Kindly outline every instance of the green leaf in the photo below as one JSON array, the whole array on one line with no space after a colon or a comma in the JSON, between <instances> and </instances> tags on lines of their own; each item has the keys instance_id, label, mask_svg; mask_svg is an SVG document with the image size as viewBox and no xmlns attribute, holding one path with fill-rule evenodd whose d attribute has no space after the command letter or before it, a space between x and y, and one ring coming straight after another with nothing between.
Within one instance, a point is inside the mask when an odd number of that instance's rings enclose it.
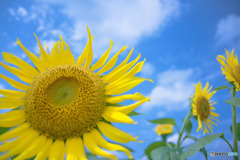
<instances>
[{"instance_id":1,"label":"green leaf","mask_svg":"<svg viewBox=\"0 0 240 160\"><path fill-rule=\"evenodd\" d=\"M205 156L206 160L208 160L208 155L206 150L204 146L203 148L200 149L200 152Z\"/></svg>"},{"instance_id":2,"label":"green leaf","mask_svg":"<svg viewBox=\"0 0 240 160\"><path fill-rule=\"evenodd\" d=\"M216 91L224 89L229 89L231 92L231 88L227 86L219 86L221 87L214 88L213 91Z\"/></svg>"},{"instance_id":3,"label":"green leaf","mask_svg":"<svg viewBox=\"0 0 240 160\"><path fill-rule=\"evenodd\" d=\"M237 140L240 141L240 123L237 123L236 127L237 125ZM230 129L231 131L232 133L232 125Z\"/></svg>"},{"instance_id":4,"label":"green leaf","mask_svg":"<svg viewBox=\"0 0 240 160\"><path fill-rule=\"evenodd\" d=\"M8 131L9 131L10 128L6 128L0 127L0 135Z\"/></svg>"},{"instance_id":5,"label":"green leaf","mask_svg":"<svg viewBox=\"0 0 240 160\"><path fill-rule=\"evenodd\" d=\"M134 116L141 115L143 113L138 113L134 111L131 112L127 115L131 117L132 116Z\"/></svg>"},{"instance_id":6,"label":"green leaf","mask_svg":"<svg viewBox=\"0 0 240 160\"><path fill-rule=\"evenodd\" d=\"M196 153L201 149L201 148L206 147L204 146L210 143L222 135L224 134L222 133L218 133L220 134L209 135L199 139L185 151L181 156L181 160L184 159L185 159L192 156Z\"/></svg>"},{"instance_id":7,"label":"green leaf","mask_svg":"<svg viewBox=\"0 0 240 160\"><path fill-rule=\"evenodd\" d=\"M159 119L153 120L149 120L149 122L157 124L171 124L175 126L176 126L176 123L174 119L172 118L161 118Z\"/></svg>"},{"instance_id":8,"label":"green leaf","mask_svg":"<svg viewBox=\"0 0 240 160\"><path fill-rule=\"evenodd\" d=\"M185 130L187 134L187 135L191 135L192 128L193 126L191 120L189 120L186 125Z\"/></svg>"},{"instance_id":9,"label":"green leaf","mask_svg":"<svg viewBox=\"0 0 240 160\"><path fill-rule=\"evenodd\" d=\"M158 142L154 142L149 145L145 150L145 155L148 156L149 159L151 159L150 153L157 148L164 146L166 146L166 143L162 141L156 141Z\"/></svg>"},{"instance_id":10,"label":"green leaf","mask_svg":"<svg viewBox=\"0 0 240 160\"><path fill-rule=\"evenodd\" d=\"M231 99L224 102L228 104L229 104L240 107L240 98L234 97Z\"/></svg>"},{"instance_id":11,"label":"green leaf","mask_svg":"<svg viewBox=\"0 0 240 160\"><path fill-rule=\"evenodd\" d=\"M151 156L152 160L164 160L162 159L167 160L179 160L179 149L174 148L170 148L166 146L165 146L158 148L154 150L151 152Z\"/></svg>"}]
</instances>

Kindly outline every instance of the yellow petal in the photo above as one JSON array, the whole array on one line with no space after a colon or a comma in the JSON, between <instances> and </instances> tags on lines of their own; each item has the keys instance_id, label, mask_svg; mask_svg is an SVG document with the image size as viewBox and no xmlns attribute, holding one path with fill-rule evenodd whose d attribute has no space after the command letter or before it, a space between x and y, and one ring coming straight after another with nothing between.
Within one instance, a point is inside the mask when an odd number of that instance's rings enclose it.
<instances>
[{"instance_id":1,"label":"yellow petal","mask_svg":"<svg viewBox=\"0 0 240 160\"><path fill-rule=\"evenodd\" d=\"M0 109L14 109L19 107L23 105L24 104L24 100L23 99L19 99L4 97L0 97Z\"/></svg>"},{"instance_id":2,"label":"yellow petal","mask_svg":"<svg viewBox=\"0 0 240 160\"><path fill-rule=\"evenodd\" d=\"M119 69L123 66L126 65L130 58L134 49L134 47L132 47L132 48L125 60L121 63L114 69L112 70L115 71ZM140 56L142 55L140 54L139 54Z\"/></svg>"},{"instance_id":3,"label":"yellow petal","mask_svg":"<svg viewBox=\"0 0 240 160\"><path fill-rule=\"evenodd\" d=\"M113 82L117 80L125 74L138 60L140 58L140 54L136 59L129 63L123 66L117 70L114 70L102 78L104 82L104 83L108 83Z\"/></svg>"},{"instance_id":4,"label":"yellow petal","mask_svg":"<svg viewBox=\"0 0 240 160\"><path fill-rule=\"evenodd\" d=\"M102 67L106 62L110 52L113 45L112 39L111 41L110 39L110 47L108 49L101 57L91 68L91 70L95 71L96 70Z\"/></svg>"},{"instance_id":5,"label":"yellow petal","mask_svg":"<svg viewBox=\"0 0 240 160\"><path fill-rule=\"evenodd\" d=\"M52 145L49 151L49 160L64 160L65 149L64 146L64 141L62 140L56 140Z\"/></svg>"},{"instance_id":6,"label":"yellow petal","mask_svg":"<svg viewBox=\"0 0 240 160\"><path fill-rule=\"evenodd\" d=\"M111 84L107 85L105 88L106 91L105 92L106 95L116 95L121 94L135 87L141 83L146 80L151 81L150 79L146 79L138 77L134 77L131 81L128 81L119 85L118 86L116 82L115 86ZM113 88L111 90L109 86L110 86L112 85Z\"/></svg>"},{"instance_id":7,"label":"yellow petal","mask_svg":"<svg viewBox=\"0 0 240 160\"><path fill-rule=\"evenodd\" d=\"M121 112L115 111L108 108L104 111L104 112L102 116L103 116L104 119L110 122L124 123L135 124L137 123L133 121L130 117L125 114Z\"/></svg>"},{"instance_id":8,"label":"yellow petal","mask_svg":"<svg viewBox=\"0 0 240 160\"><path fill-rule=\"evenodd\" d=\"M93 41L89 41L88 52L85 64L84 63L84 67L89 68L90 64L91 65L93 57L92 42ZM88 34L89 40L90 40L92 36L91 37L91 33L88 27L87 28Z\"/></svg>"},{"instance_id":9,"label":"yellow petal","mask_svg":"<svg viewBox=\"0 0 240 160\"><path fill-rule=\"evenodd\" d=\"M120 145L116 144L110 143L104 139L102 135L95 129L94 128L91 132L92 136L95 137L96 140L98 145L103 148L111 151L121 151L125 153L128 157L130 159L132 159L133 158L130 151L126 148Z\"/></svg>"},{"instance_id":10,"label":"yellow petal","mask_svg":"<svg viewBox=\"0 0 240 160\"><path fill-rule=\"evenodd\" d=\"M19 82L16 81L8 77L1 74L0 73L0 78L4 79L6 81L11 85L17 89L22 90L27 90L28 88L28 86Z\"/></svg>"},{"instance_id":11,"label":"yellow petal","mask_svg":"<svg viewBox=\"0 0 240 160\"><path fill-rule=\"evenodd\" d=\"M10 72L17 76L18 77L23 81L27 83L31 83L34 79L31 75L28 74L30 73L26 74L21 70L17 68L11 67L1 62L0 61L0 65Z\"/></svg>"},{"instance_id":12,"label":"yellow petal","mask_svg":"<svg viewBox=\"0 0 240 160\"><path fill-rule=\"evenodd\" d=\"M119 129L118 129L111 125L104 122L101 122L97 123L97 125L100 130L105 136L114 141L121 143L127 143L131 141L133 141L140 142L138 141L137 141L137 137L134 137L127 133Z\"/></svg>"},{"instance_id":13,"label":"yellow petal","mask_svg":"<svg viewBox=\"0 0 240 160\"><path fill-rule=\"evenodd\" d=\"M219 114L218 114L214 112L210 112L210 115L217 117L219 117Z\"/></svg>"},{"instance_id":14,"label":"yellow petal","mask_svg":"<svg viewBox=\"0 0 240 160\"><path fill-rule=\"evenodd\" d=\"M30 125L27 123L25 123L21 125L16 127L16 128L13 129L0 135L0 141L3 141L14 138L18 136L22 133L23 133L28 129Z\"/></svg>"},{"instance_id":15,"label":"yellow petal","mask_svg":"<svg viewBox=\"0 0 240 160\"><path fill-rule=\"evenodd\" d=\"M22 123L26 120L25 116L25 112L22 110L15 110L8 113L5 113L0 115L1 117L5 117L3 118L1 118L0 121L0 127L12 127L18 125ZM9 115L9 117L6 117L6 115ZM17 113L19 114L16 114Z\"/></svg>"},{"instance_id":16,"label":"yellow petal","mask_svg":"<svg viewBox=\"0 0 240 160\"><path fill-rule=\"evenodd\" d=\"M18 154L20 153L28 147L32 142L39 134L39 133L31 129L28 129L27 131L18 138L16 140L6 143L1 146L0 147L0 151L5 151L9 150L10 151L0 157L0 159L7 159L9 156Z\"/></svg>"},{"instance_id":17,"label":"yellow petal","mask_svg":"<svg viewBox=\"0 0 240 160\"><path fill-rule=\"evenodd\" d=\"M47 137L42 135L38 137L30 144L30 146L25 149L21 154L17 156L14 160L21 160L30 158L36 155L40 150L46 141L47 138L45 138Z\"/></svg>"},{"instance_id":18,"label":"yellow petal","mask_svg":"<svg viewBox=\"0 0 240 160\"><path fill-rule=\"evenodd\" d=\"M2 53L4 60L5 61L9 63L13 64L17 66L25 72L23 73L26 73L34 77L37 77L39 73L36 69L29 64L23 60L9 53L5 52Z\"/></svg>"},{"instance_id":19,"label":"yellow petal","mask_svg":"<svg viewBox=\"0 0 240 160\"><path fill-rule=\"evenodd\" d=\"M65 160L87 160L87 158L85 154L84 145L82 140L79 136L79 138L71 138L67 139L66 144L66 149L67 159Z\"/></svg>"},{"instance_id":20,"label":"yellow petal","mask_svg":"<svg viewBox=\"0 0 240 160\"><path fill-rule=\"evenodd\" d=\"M106 107L110 110L117 111L121 112L125 114L129 114L131 112L136 108L145 102L150 101L149 98L146 98L142 100L133 104L127 106L121 107Z\"/></svg>"},{"instance_id":21,"label":"yellow petal","mask_svg":"<svg viewBox=\"0 0 240 160\"><path fill-rule=\"evenodd\" d=\"M106 152L107 151L104 151L100 148L97 146L96 138L91 134L89 133L84 133L83 137L84 143L87 149L94 154L97 155L109 158L109 159L113 159L115 160L117 159L116 156Z\"/></svg>"},{"instance_id":22,"label":"yellow petal","mask_svg":"<svg viewBox=\"0 0 240 160\"><path fill-rule=\"evenodd\" d=\"M45 160L48 156L49 150L52 144L52 142L53 140L49 138L50 139L47 139L44 145L43 144L40 150L34 160Z\"/></svg>"},{"instance_id":23,"label":"yellow petal","mask_svg":"<svg viewBox=\"0 0 240 160\"><path fill-rule=\"evenodd\" d=\"M134 77L136 73L140 72L144 63L146 59L143 59L145 60L138 63L127 73L118 80L121 80L125 78L130 78Z\"/></svg>"},{"instance_id":24,"label":"yellow petal","mask_svg":"<svg viewBox=\"0 0 240 160\"><path fill-rule=\"evenodd\" d=\"M34 36L36 37L40 50L42 59L42 63L44 63L44 65L48 68L50 68L52 65L51 61L50 56L44 49L41 44L36 34L34 32Z\"/></svg>"},{"instance_id":25,"label":"yellow petal","mask_svg":"<svg viewBox=\"0 0 240 160\"><path fill-rule=\"evenodd\" d=\"M16 98L16 99L20 98L24 98L26 94L26 92L19 91L13 90L4 89L0 89L0 94L1 94L6 97L11 98Z\"/></svg>"},{"instance_id":26,"label":"yellow petal","mask_svg":"<svg viewBox=\"0 0 240 160\"><path fill-rule=\"evenodd\" d=\"M62 42L65 44L66 48L66 63L69 64L75 64L75 60L73 55L70 49L70 48L67 43L63 40L61 36L59 36Z\"/></svg>"},{"instance_id":27,"label":"yellow petal","mask_svg":"<svg viewBox=\"0 0 240 160\"><path fill-rule=\"evenodd\" d=\"M77 62L76 64L82 66L86 59L88 54L89 46L90 44L88 43L91 43L89 39L81 55L78 57ZM93 35L91 38L91 42L93 39Z\"/></svg>"},{"instance_id":28,"label":"yellow petal","mask_svg":"<svg viewBox=\"0 0 240 160\"><path fill-rule=\"evenodd\" d=\"M110 97L106 98L106 101L109 103L119 103L124 101L125 100L131 100L129 99L137 101L145 99L147 97L145 97L141 94L137 92L134 94L130 94L118 96Z\"/></svg>"},{"instance_id":29,"label":"yellow petal","mask_svg":"<svg viewBox=\"0 0 240 160\"><path fill-rule=\"evenodd\" d=\"M17 43L23 50L28 56L36 66L40 72L46 71L44 70L47 68L43 62L34 54L27 50L22 44L19 39L17 39Z\"/></svg>"},{"instance_id":30,"label":"yellow petal","mask_svg":"<svg viewBox=\"0 0 240 160\"><path fill-rule=\"evenodd\" d=\"M103 73L109 70L113 67L114 67L115 63L116 65L117 59L120 53L121 53L128 47L125 46L120 50L108 61L106 65L101 68L96 74L98 74L98 75Z\"/></svg>"}]
</instances>

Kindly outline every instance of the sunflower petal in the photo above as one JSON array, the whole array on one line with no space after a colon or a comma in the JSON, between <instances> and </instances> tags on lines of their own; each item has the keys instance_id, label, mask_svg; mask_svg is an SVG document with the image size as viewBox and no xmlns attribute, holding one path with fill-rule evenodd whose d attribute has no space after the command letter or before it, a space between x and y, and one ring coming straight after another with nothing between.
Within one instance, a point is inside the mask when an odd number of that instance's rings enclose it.
<instances>
[{"instance_id":1,"label":"sunflower petal","mask_svg":"<svg viewBox=\"0 0 240 160\"><path fill-rule=\"evenodd\" d=\"M142 141L137 141L137 137L134 137L127 133L119 129L118 129L111 125L104 122L100 122L98 123L97 124L97 125L100 130L105 136L114 141L121 143L127 143L131 141L141 142Z\"/></svg>"},{"instance_id":2,"label":"sunflower petal","mask_svg":"<svg viewBox=\"0 0 240 160\"><path fill-rule=\"evenodd\" d=\"M45 143L38 153L34 160L45 160L48 156L49 150L52 144L52 142L53 140L49 138L50 139L47 139Z\"/></svg>"},{"instance_id":3,"label":"sunflower petal","mask_svg":"<svg viewBox=\"0 0 240 160\"><path fill-rule=\"evenodd\" d=\"M146 98L142 100L133 104L127 106L121 107L106 107L110 110L117 111L121 112L125 114L129 114L131 112L136 108L145 102L150 101L150 99L148 98Z\"/></svg>"},{"instance_id":4,"label":"sunflower petal","mask_svg":"<svg viewBox=\"0 0 240 160\"><path fill-rule=\"evenodd\" d=\"M91 70L95 71L96 70L102 67L106 62L110 52L113 45L112 39L111 41L110 39L110 47L108 49L101 57L91 68Z\"/></svg>"},{"instance_id":5,"label":"sunflower petal","mask_svg":"<svg viewBox=\"0 0 240 160\"><path fill-rule=\"evenodd\" d=\"M66 53L65 51L66 55L66 63L69 64L75 64L75 60L73 55L71 51L69 46L68 45L63 39L61 36L59 36L63 44L64 43L66 47Z\"/></svg>"},{"instance_id":6,"label":"sunflower petal","mask_svg":"<svg viewBox=\"0 0 240 160\"><path fill-rule=\"evenodd\" d=\"M47 138L44 136L42 135L38 137L30 144L30 146L25 149L21 154L17 156L14 160L21 160L30 158L34 156L39 152L41 148L40 146L43 146Z\"/></svg>"},{"instance_id":7,"label":"sunflower petal","mask_svg":"<svg viewBox=\"0 0 240 160\"><path fill-rule=\"evenodd\" d=\"M30 76L32 75L26 74L21 70L17 68L11 67L1 62L0 61L0 65L4 68L18 77L23 81L27 83L31 83L34 79L33 77Z\"/></svg>"},{"instance_id":8,"label":"sunflower petal","mask_svg":"<svg viewBox=\"0 0 240 160\"><path fill-rule=\"evenodd\" d=\"M86 133L83 135L84 143L87 149L91 152L96 155L98 155L109 158L110 159L115 159L115 160L117 159L116 156L106 152L107 151L104 151L100 148L97 146L96 138L94 137L93 136L91 133Z\"/></svg>"},{"instance_id":9,"label":"sunflower petal","mask_svg":"<svg viewBox=\"0 0 240 160\"><path fill-rule=\"evenodd\" d=\"M89 41L88 52L85 64L84 63L84 67L88 68L91 64L93 59L93 54L92 45L92 41ZM90 40L92 36L91 37L91 33L88 27L87 28L88 34L89 40Z\"/></svg>"},{"instance_id":10,"label":"sunflower petal","mask_svg":"<svg viewBox=\"0 0 240 160\"><path fill-rule=\"evenodd\" d=\"M45 71L46 67L44 63L34 54L27 50L22 44L19 39L17 39L17 43L23 50L28 56L36 66L40 72L41 72Z\"/></svg>"},{"instance_id":11,"label":"sunflower petal","mask_svg":"<svg viewBox=\"0 0 240 160\"><path fill-rule=\"evenodd\" d=\"M23 133L28 129L30 125L27 123L25 123L21 125L16 127L16 128L13 129L0 135L0 141L3 141L14 138L18 136L22 133Z\"/></svg>"},{"instance_id":12,"label":"sunflower petal","mask_svg":"<svg viewBox=\"0 0 240 160\"><path fill-rule=\"evenodd\" d=\"M5 63L6 62L7 62L15 65L21 69L22 69L24 73L28 74L34 77L37 77L39 73L38 71L29 64L21 59L9 53L5 52L2 53Z\"/></svg>"},{"instance_id":13,"label":"sunflower petal","mask_svg":"<svg viewBox=\"0 0 240 160\"><path fill-rule=\"evenodd\" d=\"M98 145L101 147L111 151L121 151L125 153L128 157L130 159L132 159L133 158L130 151L126 148L120 145L116 144L110 143L104 139L102 135L101 134L100 132L95 129L94 128L91 132L91 133L96 140Z\"/></svg>"},{"instance_id":14,"label":"sunflower petal","mask_svg":"<svg viewBox=\"0 0 240 160\"><path fill-rule=\"evenodd\" d=\"M119 56L119 54L123 52L127 47L125 46L123 47L121 48L123 49L121 49L108 61L106 65L101 68L96 74L98 74L98 75L103 73L109 70L113 67L114 67L115 63L116 64L118 56Z\"/></svg>"},{"instance_id":15,"label":"sunflower petal","mask_svg":"<svg viewBox=\"0 0 240 160\"><path fill-rule=\"evenodd\" d=\"M0 94L1 94L6 97L9 98L16 98L16 99L20 98L24 98L26 94L26 92L19 91L15 90L1 89L0 90Z\"/></svg>"},{"instance_id":16,"label":"sunflower petal","mask_svg":"<svg viewBox=\"0 0 240 160\"><path fill-rule=\"evenodd\" d=\"M22 83L16 81L8 77L3 75L4 74L0 74L0 78L4 79L6 81L11 85L17 89L22 90L27 90L28 88L28 86Z\"/></svg>"},{"instance_id":17,"label":"sunflower petal","mask_svg":"<svg viewBox=\"0 0 240 160\"><path fill-rule=\"evenodd\" d=\"M124 123L135 124L137 123L133 121L130 117L125 114L121 112L115 111L108 108L104 111L104 112L102 116L103 116L103 118L110 122Z\"/></svg>"},{"instance_id":18,"label":"sunflower petal","mask_svg":"<svg viewBox=\"0 0 240 160\"><path fill-rule=\"evenodd\" d=\"M14 109L19 107L23 105L24 104L24 100L23 99L19 99L4 97L0 97L0 109Z\"/></svg>"},{"instance_id":19,"label":"sunflower petal","mask_svg":"<svg viewBox=\"0 0 240 160\"><path fill-rule=\"evenodd\" d=\"M64 141L62 140L56 140L52 145L49 151L49 160L64 160L65 149L64 146Z\"/></svg>"},{"instance_id":20,"label":"sunflower petal","mask_svg":"<svg viewBox=\"0 0 240 160\"><path fill-rule=\"evenodd\" d=\"M147 97L145 97L141 94L137 92L134 94L130 94L118 96L110 97L109 97L105 100L109 103L119 103L124 101L125 100L131 100L129 99L133 100L138 101L145 99Z\"/></svg>"},{"instance_id":21,"label":"sunflower petal","mask_svg":"<svg viewBox=\"0 0 240 160\"><path fill-rule=\"evenodd\" d=\"M1 118L0 121L0 127L12 127L18 125L22 123L26 120L25 116L25 112L22 110L15 110L8 113L5 113L1 115L0 116L5 118ZM6 115L10 115L9 117L5 117Z\"/></svg>"},{"instance_id":22,"label":"sunflower petal","mask_svg":"<svg viewBox=\"0 0 240 160\"><path fill-rule=\"evenodd\" d=\"M78 138L73 138L67 139L66 144L66 149L67 159L65 160L87 160L85 153L84 146L82 139L80 137Z\"/></svg>"}]
</instances>

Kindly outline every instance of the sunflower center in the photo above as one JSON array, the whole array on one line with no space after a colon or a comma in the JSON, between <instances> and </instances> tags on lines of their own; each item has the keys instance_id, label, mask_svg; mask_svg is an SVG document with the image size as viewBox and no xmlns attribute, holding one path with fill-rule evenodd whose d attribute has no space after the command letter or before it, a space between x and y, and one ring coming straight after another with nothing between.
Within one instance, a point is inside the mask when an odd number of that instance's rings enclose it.
<instances>
[{"instance_id":1,"label":"sunflower center","mask_svg":"<svg viewBox=\"0 0 240 160\"><path fill-rule=\"evenodd\" d=\"M35 79L28 89L25 99L24 109L26 114L27 120L33 128L39 131L40 133L55 139L64 139L72 137L80 136L84 133L90 131L102 117L106 104L104 90L104 85L100 77L90 70L81 66L73 65L60 65L52 68L42 73L37 77Z\"/></svg>"},{"instance_id":2,"label":"sunflower center","mask_svg":"<svg viewBox=\"0 0 240 160\"><path fill-rule=\"evenodd\" d=\"M203 120L207 118L208 118L208 117L210 113L210 106L209 102L204 96L200 96L200 98L199 96L196 102L197 110L197 111L200 116L200 119Z\"/></svg>"}]
</instances>

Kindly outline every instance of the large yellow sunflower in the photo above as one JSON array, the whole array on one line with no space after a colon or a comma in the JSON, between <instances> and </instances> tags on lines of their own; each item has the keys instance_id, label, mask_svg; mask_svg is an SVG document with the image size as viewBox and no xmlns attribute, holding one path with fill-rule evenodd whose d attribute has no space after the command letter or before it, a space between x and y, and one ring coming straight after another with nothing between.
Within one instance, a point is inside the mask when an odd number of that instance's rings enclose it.
<instances>
[{"instance_id":1,"label":"large yellow sunflower","mask_svg":"<svg viewBox=\"0 0 240 160\"><path fill-rule=\"evenodd\" d=\"M119 51L106 63L107 59L113 44L110 40L110 47L95 64L91 65L93 60L92 41L92 37L89 29L87 27L89 40L84 50L76 62L67 43L60 37L61 41L55 43L51 52L45 51L35 34L40 50L40 58L26 49L17 38L17 43L23 50L35 65L34 67L19 58L9 53L4 52L3 57L6 62L14 65L17 67L12 67L0 62L1 66L18 77L25 83L21 83L0 73L0 77L13 86L16 90L1 89L0 92L4 97L0 97L0 109L14 109L9 112L0 114L0 127L8 127L13 129L1 135L0 136L0 141L4 142L0 145L0 151L4 153L0 159L7 159L12 156L17 155L15 160L21 160L30 158L35 156L35 160L43 160L47 158L50 160L63 160L65 156L67 160L86 160L85 147L94 154L112 159L118 159L115 155L108 153L102 149L113 151L122 151L130 158L132 158L131 152L126 148L118 144L108 142L103 136L104 135L111 140L121 143L127 143L131 141L139 142L136 137L130 135L113 126L110 122L135 124L135 122L127 115L140 105L149 100L139 93L121 95L146 80L151 80L138 77L134 77L136 73L140 72L145 60L138 63L140 56L130 62L128 62L133 50L131 50L126 59L106 75L102 74L113 68L120 53L124 51L127 47L124 47ZM134 100L139 102L125 106L120 106L117 104L125 100Z\"/></svg>"},{"instance_id":2,"label":"large yellow sunflower","mask_svg":"<svg viewBox=\"0 0 240 160\"><path fill-rule=\"evenodd\" d=\"M240 66L238 60L237 55L234 55L234 50L232 50L231 54L226 50L225 49L226 54L226 58L222 55L218 55L217 59L218 61L222 66L221 65L222 72L226 77L226 79L230 82L232 82L235 86L237 91L239 91L240 89Z\"/></svg>"},{"instance_id":3,"label":"large yellow sunflower","mask_svg":"<svg viewBox=\"0 0 240 160\"><path fill-rule=\"evenodd\" d=\"M192 100L191 107L192 105L192 111L193 115L197 117L198 122L198 126L197 133L201 128L201 131L204 127L204 134L207 133L209 133L208 129L212 132L212 128L213 128L212 124L217 126L217 124L211 120L220 121L214 117L219 117L219 114L218 114L212 111L216 109L211 105L215 105L213 104L217 103L210 100L213 95L214 95L216 91L214 91L210 92L212 87L211 85L209 88L209 84L208 81L203 89L202 88L200 81L195 87L196 87L195 92L191 98Z\"/></svg>"}]
</instances>

